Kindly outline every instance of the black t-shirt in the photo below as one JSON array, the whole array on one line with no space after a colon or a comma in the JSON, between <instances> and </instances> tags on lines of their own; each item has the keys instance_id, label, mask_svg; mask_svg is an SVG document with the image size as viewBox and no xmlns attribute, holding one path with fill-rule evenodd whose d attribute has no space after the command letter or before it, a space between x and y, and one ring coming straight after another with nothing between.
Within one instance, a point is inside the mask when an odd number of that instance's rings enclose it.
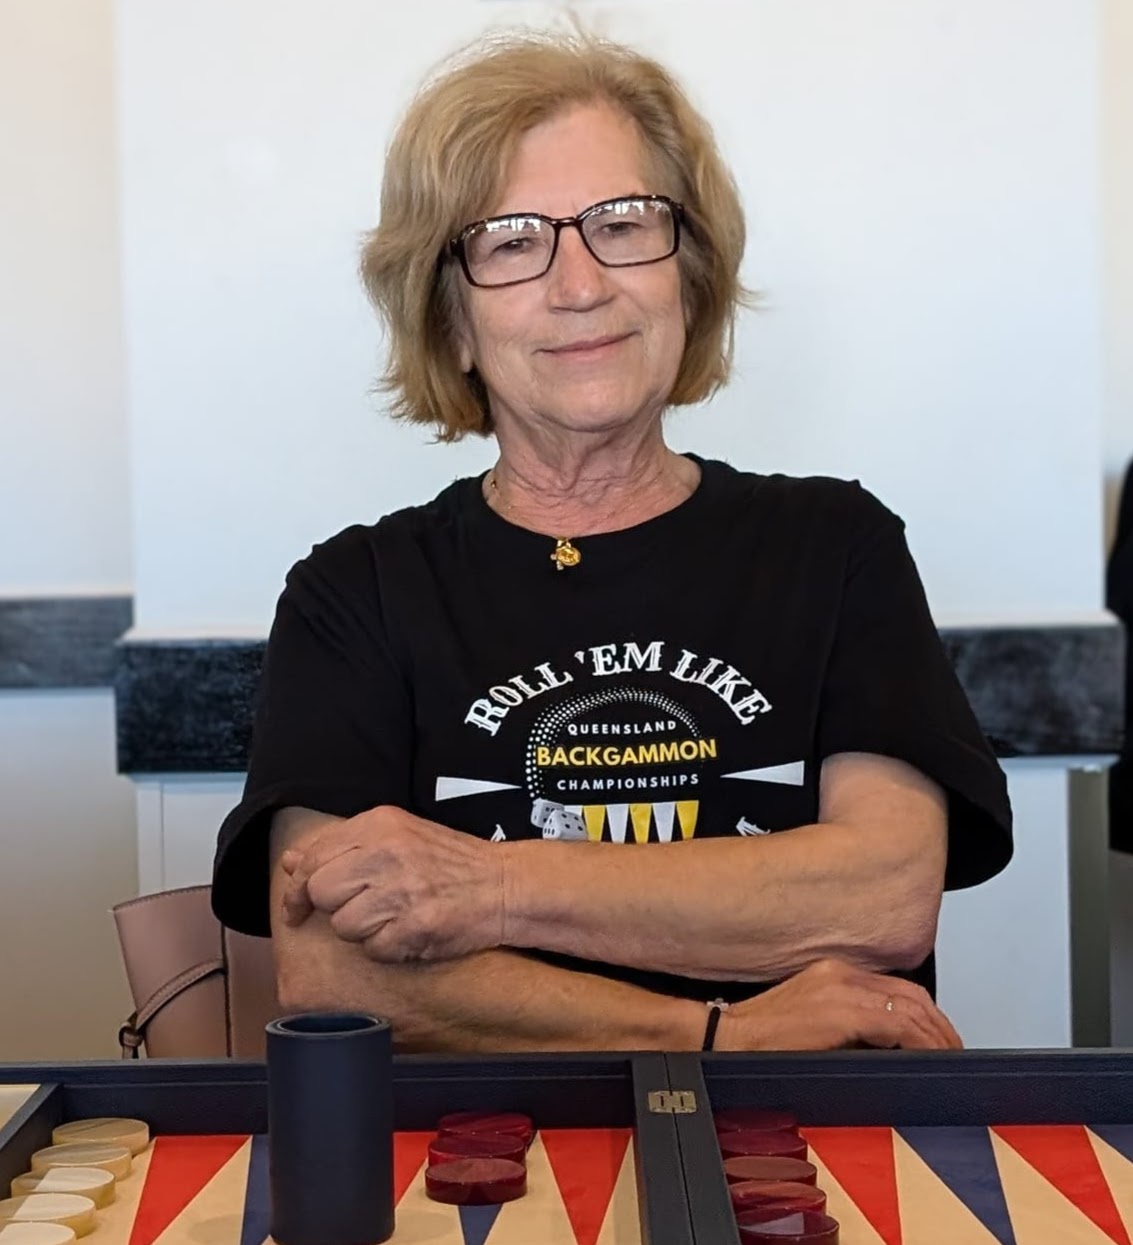
<instances>
[{"instance_id":1,"label":"black t-shirt","mask_svg":"<svg viewBox=\"0 0 1133 1245\"><path fill-rule=\"evenodd\" d=\"M388 803L483 838L598 837L627 844L777 832L817 820L821 761L832 754L859 750L903 759L945 787L949 806L948 887L970 886L997 873L1011 857L1011 819L1005 783L943 651L899 519L857 484L832 479L755 475L699 458L703 480L690 498L673 510L626 530L577 539L581 564L559 571L550 557L553 540L508 523L485 503L478 478L459 479L430 503L343 531L293 568L279 602L259 687L245 797L221 828L214 880L213 907L227 926L267 934L268 832L272 812L294 804L345 817ZM760 987L689 979L531 952L544 958L690 997L746 998ZM933 988L932 957L910 977Z\"/></svg>"}]
</instances>

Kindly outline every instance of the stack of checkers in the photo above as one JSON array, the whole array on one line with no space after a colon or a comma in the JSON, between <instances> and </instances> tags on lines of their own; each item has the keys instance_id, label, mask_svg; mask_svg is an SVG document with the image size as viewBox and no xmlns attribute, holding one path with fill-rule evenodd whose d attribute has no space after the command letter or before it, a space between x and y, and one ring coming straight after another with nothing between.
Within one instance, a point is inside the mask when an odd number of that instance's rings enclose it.
<instances>
[{"instance_id":1,"label":"stack of checkers","mask_svg":"<svg viewBox=\"0 0 1133 1245\"><path fill-rule=\"evenodd\" d=\"M534 1136L533 1120L518 1112L464 1111L446 1115L438 1123L436 1136L429 1144L425 1181L426 1193L432 1200L457 1205L493 1205L516 1200L525 1194L527 1186L526 1152Z\"/></svg>"},{"instance_id":2,"label":"stack of checkers","mask_svg":"<svg viewBox=\"0 0 1133 1245\"><path fill-rule=\"evenodd\" d=\"M817 1187L817 1168L808 1161L808 1145L799 1134L796 1118L785 1112L753 1109L736 1109L714 1113L714 1122L740 1239L743 1245L839 1245L839 1223L826 1213L826 1194Z\"/></svg>"},{"instance_id":3,"label":"stack of checkers","mask_svg":"<svg viewBox=\"0 0 1133 1245\"><path fill-rule=\"evenodd\" d=\"M149 1145L149 1128L139 1120L102 1118L75 1121L58 1126L53 1133L51 1146L33 1153L30 1171L12 1180L11 1197L0 1201L0 1245L63 1245L94 1230L98 1211L114 1201L117 1180L129 1174L133 1157Z\"/></svg>"}]
</instances>

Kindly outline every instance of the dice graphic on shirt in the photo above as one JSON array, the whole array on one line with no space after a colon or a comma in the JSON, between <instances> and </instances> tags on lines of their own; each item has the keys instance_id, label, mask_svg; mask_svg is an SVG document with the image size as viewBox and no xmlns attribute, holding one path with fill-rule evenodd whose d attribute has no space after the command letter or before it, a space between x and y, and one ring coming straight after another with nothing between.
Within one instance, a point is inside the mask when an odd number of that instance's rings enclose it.
<instances>
[{"instance_id":1,"label":"dice graphic on shirt","mask_svg":"<svg viewBox=\"0 0 1133 1245\"><path fill-rule=\"evenodd\" d=\"M572 841L586 841L589 837L584 819L576 813L564 811L563 816L565 823L563 838Z\"/></svg>"},{"instance_id":2,"label":"dice graphic on shirt","mask_svg":"<svg viewBox=\"0 0 1133 1245\"><path fill-rule=\"evenodd\" d=\"M541 829L545 827L549 818L554 811L561 810L562 806L555 802L543 799L536 799L533 804L531 814L531 823Z\"/></svg>"},{"instance_id":3,"label":"dice graphic on shirt","mask_svg":"<svg viewBox=\"0 0 1133 1245\"><path fill-rule=\"evenodd\" d=\"M580 816L563 808L559 808L552 812L542 830L544 839L558 839L566 841L584 841L587 837L585 823Z\"/></svg>"},{"instance_id":4,"label":"dice graphic on shirt","mask_svg":"<svg viewBox=\"0 0 1133 1245\"><path fill-rule=\"evenodd\" d=\"M562 805L552 801L537 800L533 806L531 818L532 823L540 828L544 839L549 840L581 841L587 838L585 822L578 814L568 811Z\"/></svg>"}]
</instances>

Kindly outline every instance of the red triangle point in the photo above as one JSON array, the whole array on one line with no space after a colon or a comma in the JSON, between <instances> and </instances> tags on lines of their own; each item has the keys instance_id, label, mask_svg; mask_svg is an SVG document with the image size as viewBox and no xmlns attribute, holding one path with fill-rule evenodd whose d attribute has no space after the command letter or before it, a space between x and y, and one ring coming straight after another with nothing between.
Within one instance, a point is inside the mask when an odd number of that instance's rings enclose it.
<instances>
[{"instance_id":1,"label":"red triangle point","mask_svg":"<svg viewBox=\"0 0 1133 1245\"><path fill-rule=\"evenodd\" d=\"M398 1204L427 1160L429 1144L437 1134L429 1131L400 1131L394 1133L393 1144L394 1191L394 1206Z\"/></svg>"},{"instance_id":2,"label":"red triangle point","mask_svg":"<svg viewBox=\"0 0 1133 1245\"><path fill-rule=\"evenodd\" d=\"M625 1158L630 1137L629 1128L540 1130L539 1134L545 1149L577 1241L577 1245L595 1245L612 1198L615 1186Z\"/></svg>"},{"instance_id":3,"label":"red triangle point","mask_svg":"<svg viewBox=\"0 0 1133 1245\"><path fill-rule=\"evenodd\" d=\"M864 1216L888 1245L903 1245L892 1130L888 1127L831 1127L799 1129L805 1139Z\"/></svg>"},{"instance_id":4,"label":"red triangle point","mask_svg":"<svg viewBox=\"0 0 1133 1245\"><path fill-rule=\"evenodd\" d=\"M250 1139L247 1135L158 1136L155 1141L129 1240L129 1245L152 1245L186 1207Z\"/></svg>"},{"instance_id":5,"label":"red triangle point","mask_svg":"<svg viewBox=\"0 0 1133 1245\"><path fill-rule=\"evenodd\" d=\"M1085 1127L1081 1125L996 1125L992 1130L1080 1211L1118 1245L1131 1245L1130 1238Z\"/></svg>"}]
</instances>

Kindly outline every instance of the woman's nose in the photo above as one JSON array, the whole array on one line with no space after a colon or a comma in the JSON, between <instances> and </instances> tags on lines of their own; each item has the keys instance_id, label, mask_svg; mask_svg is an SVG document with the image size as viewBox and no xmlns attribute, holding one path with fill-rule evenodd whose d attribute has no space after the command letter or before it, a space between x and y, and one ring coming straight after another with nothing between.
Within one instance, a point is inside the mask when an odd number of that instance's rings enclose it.
<instances>
[{"instance_id":1,"label":"woman's nose","mask_svg":"<svg viewBox=\"0 0 1133 1245\"><path fill-rule=\"evenodd\" d=\"M561 230L557 251L549 275L552 296L557 304L573 308L582 308L601 301L607 296L609 287L606 269L595 259L586 246L577 227L567 227Z\"/></svg>"}]
</instances>

